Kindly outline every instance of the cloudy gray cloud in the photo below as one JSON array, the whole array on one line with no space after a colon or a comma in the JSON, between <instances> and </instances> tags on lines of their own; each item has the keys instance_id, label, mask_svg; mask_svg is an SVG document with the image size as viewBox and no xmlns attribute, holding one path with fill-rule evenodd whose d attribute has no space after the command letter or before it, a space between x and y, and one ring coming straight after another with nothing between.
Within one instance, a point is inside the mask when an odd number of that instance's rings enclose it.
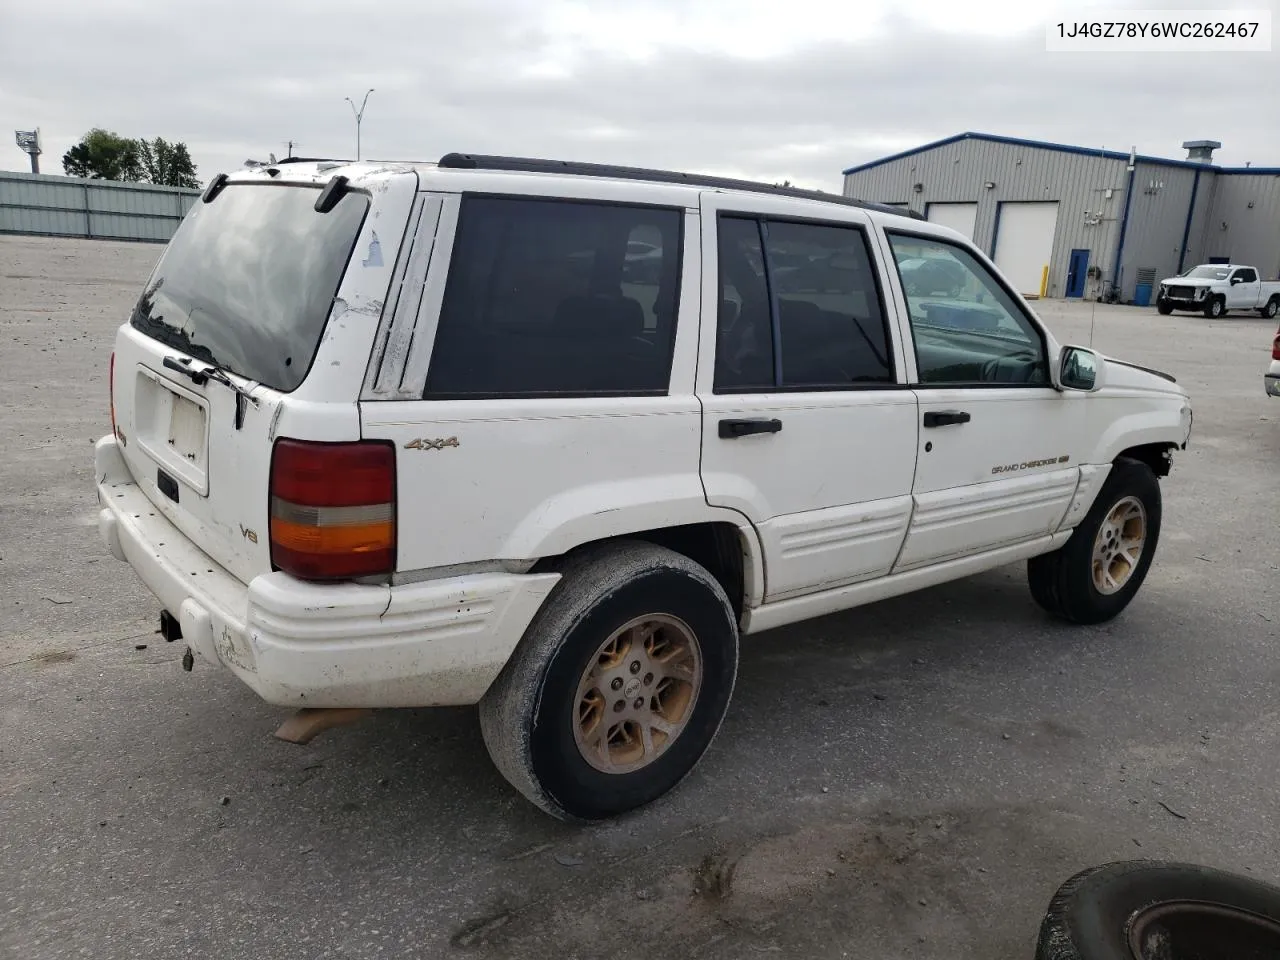
<instances>
[{"instance_id":1,"label":"cloudy gray cloud","mask_svg":"<svg viewBox=\"0 0 1280 960\"><path fill-rule=\"evenodd\" d=\"M1224 141L1221 162L1280 166L1280 62L1277 54L1201 55L1047 54L1042 19L1007 0L968 3L964 19L938 0L881 7L871 0L850 10L807 0L767 4L754 0L653 0L625 6L605 1L468 0L465 4L387 0L375 3L122 0L18 5L0 0L0 117L10 129L41 125L45 140L44 170L59 173L61 154L90 126L187 141L204 177L299 142L303 155L353 156L355 124L344 98L374 87L362 131L365 157L433 159L450 150L512 153L705 170L839 189L841 168L919 143L969 129L1180 157L1183 139L1209 137ZM1 155L5 167L21 170L25 158L12 145ZM1166 0L1157 6L1210 6ZM1279 0L1249 4L1276 10Z\"/></svg>"}]
</instances>

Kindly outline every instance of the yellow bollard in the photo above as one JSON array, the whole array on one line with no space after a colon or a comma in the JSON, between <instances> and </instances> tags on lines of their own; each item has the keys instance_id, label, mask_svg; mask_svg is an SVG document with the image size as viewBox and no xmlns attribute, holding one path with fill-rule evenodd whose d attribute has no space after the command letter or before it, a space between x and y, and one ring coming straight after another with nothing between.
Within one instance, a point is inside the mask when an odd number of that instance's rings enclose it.
<instances>
[{"instance_id":1,"label":"yellow bollard","mask_svg":"<svg viewBox=\"0 0 1280 960\"><path fill-rule=\"evenodd\" d=\"M1047 264L1043 267L1039 296L1043 299L1047 294L1047 290L1049 267Z\"/></svg>"}]
</instances>

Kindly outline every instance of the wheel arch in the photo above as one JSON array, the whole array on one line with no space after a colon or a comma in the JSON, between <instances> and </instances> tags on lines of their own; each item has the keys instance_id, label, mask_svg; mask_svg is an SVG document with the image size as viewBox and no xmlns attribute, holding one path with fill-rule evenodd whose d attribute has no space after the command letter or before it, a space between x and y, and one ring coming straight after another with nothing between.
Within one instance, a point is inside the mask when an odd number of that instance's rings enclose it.
<instances>
[{"instance_id":1,"label":"wheel arch","mask_svg":"<svg viewBox=\"0 0 1280 960\"><path fill-rule=\"evenodd\" d=\"M1157 477L1166 477L1170 474L1172 463L1172 453L1179 445L1170 441L1157 441L1129 447L1119 452L1112 462L1122 459L1136 460L1148 466Z\"/></svg>"},{"instance_id":2,"label":"wheel arch","mask_svg":"<svg viewBox=\"0 0 1280 960\"><path fill-rule=\"evenodd\" d=\"M664 547L682 555L704 567L723 586L740 623L746 610L761 603L764 590L764 567L762 549L757 533L746 521L735 523L728 520L705 521L631 531L581 543L562 553L541 558L535 564L531 572L555 571L569 558L586 549L607 543L625 540L637 540Z\"/></svg>"}]
</instances>

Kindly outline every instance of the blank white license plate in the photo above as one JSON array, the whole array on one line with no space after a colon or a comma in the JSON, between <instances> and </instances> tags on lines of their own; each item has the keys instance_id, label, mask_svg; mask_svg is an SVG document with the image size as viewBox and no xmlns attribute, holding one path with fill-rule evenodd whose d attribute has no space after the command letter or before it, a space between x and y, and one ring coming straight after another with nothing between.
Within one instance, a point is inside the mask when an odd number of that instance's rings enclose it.
<instances>
[{"instance_id":1,"label":"blank white license plate","mask_svg":"<svg viewBox=\"0 0 1280 960\"><path fill-rule=\"evenodd\" d=\"M168 443L178 455L189 461L200 463L203 459L206 441L206 415L202 407L190 400L176 394L172 394L172 406L168 439Z\"/></svg>"}]
</instances>

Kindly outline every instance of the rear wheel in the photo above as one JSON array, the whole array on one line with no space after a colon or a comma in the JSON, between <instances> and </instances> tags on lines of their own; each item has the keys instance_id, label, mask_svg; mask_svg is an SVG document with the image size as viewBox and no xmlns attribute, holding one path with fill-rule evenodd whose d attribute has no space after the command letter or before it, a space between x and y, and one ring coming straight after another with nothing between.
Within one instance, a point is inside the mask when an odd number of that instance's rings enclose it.
<instances>
[{"instance_id":1,"label":"rear wheel","mask_svg":"<svg viewBox=\"0 0 1280 960\"><path fill-rule=\"evenodd\" d=\"M1033 598L1045 611L1068 621L1081 624L1095 624L1114 618L1129 604L1145 578L1157 547L1163 506L1158 481L1150 467L1140 461L1118 458L1088 514L1059 550L1028 560L1028 576Z\"/></svg>"},{"instance_id":2,"label":"rear wheel","mask_svg":"<svg viewBox=\"0 0 1280 960\"><path fill-rule=\"evenodd\" d=\"M1205 316L1212 319L1222 318L1226 313L1225 300L1221 295L1210 297L1203 308Z\"/></svg>"},{"instance_id":3,"label":"rear wheel","mask_svg":"<svg viewBox=\"0 0 1280 960\"><path fill-rule=\"evenodd\" d=\"M1160 315L1170 315L1173 311L1173 306L1164 300L1157 300L1157 310Z\"/></svg>"},{"instance_id":4,"label":"rear wheel","mask_svg":"<svg viewBox=\"0 0 1280 960\"><path fill-rule=\"evenodd\" d=\"M1269 319L1275 318L1280 309L1280 297L1274 297L1258 311L1262 317Z\"/></svg>"},{"instance_id":5,"label":"rear wheel","mask_svg":"<svg viewBox=\"0 0 1280 960\"><path fill-rule=\"evenodd\" d=\"M514 655L480 704L481 728L490 756L504 777L531 802L559 819L588 821L607 818L646 804L672 789L694 768L717 733L731 697L737 669L738 633L735 614L723 588L704 568L680 554L643 542L620 542L582 551L563 564L561 581L531 625Z\"/></svg>"},{"instance_id":6,"label":"rear wheel","mask_svg":"<svg viewBox=\"0 0 1280 960\"><path fill-rule=\"evenodd\" d=\"M1248 878L1196 865L1139 861L1114 863L1081 872L1059 887L1041 924L1036 960L1269 960L1280 955L1280 889Z\"/></svg>"}]
</instances>

